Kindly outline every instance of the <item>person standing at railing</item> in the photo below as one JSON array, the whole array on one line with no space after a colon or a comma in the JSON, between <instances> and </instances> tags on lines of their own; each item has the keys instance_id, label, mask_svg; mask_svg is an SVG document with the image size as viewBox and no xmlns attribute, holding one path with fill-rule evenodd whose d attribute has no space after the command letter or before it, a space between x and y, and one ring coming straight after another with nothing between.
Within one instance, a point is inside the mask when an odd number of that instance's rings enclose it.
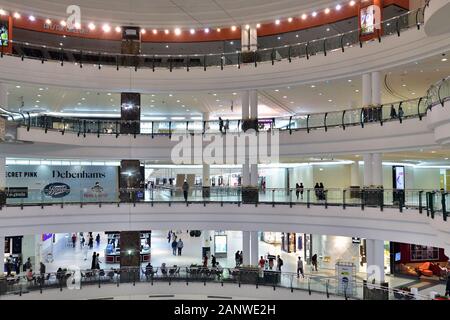
<instances>
[{"instance_id":1,"label":"person standing at railing","mask_svg":"<svg viewBox=\"0 0 450 320\"><path fill-rule=\"evenodd\" d=\"M450 272L447 276L447 279L445 292L445 296L449 296L450 294Z\"/></svg>"},{"instance_id":2,"label":"person standing at railing","mask_svg":"<svg viewBox=\"0 0 450 320\"><path fill-rule=\"evenodd\" d=\"M317 260L317 254L314 254L311 259L311 263L312 263L313 270L318 271Z\"/></svg>"},{"instance_id":3,"label":"person standing at railing","mask_svg":"<svg viewBox=\"0 0 450 320\"><path fill-rule=\"evenodd\" d=\"M98 234L97 233L96 240L97 247L99 247L100 243L100 235Z\"/></svg>"},{"instance_id":4,"label":"person standing at railing","mask_svg":"<svg viewBox=\"0 0 450 320\"><path fill-rule=\"evenodd\" d=\"M280 256L279 254L277 257L277 271L281 272L282 271L283 261Z\"/></svg>"},{"instance_id":5,"label":"person standing at railing","mask_svg":"<svg viewBox=\"0 0 450 320\"><path fill-rule=\"evenodd\" d=\"M178 244L176 240L174 239L176 238L174 238L171 244L172 249L173 251L173 255L176 256L177 254L177 248Z\"/></svg>"},{"instance_id":6,"label":"person standing at railing","mask_svg":"<svg viewBox=\"0 0 450 320\"><path fill-rule=\"evenodd\" d=\"M240 256L239 249L235 254L235 259L236 267L239 267L240 263Z\"/></svg>"},{"instance_id":7,"label":"person standing at railing","mask_svg":"<svg viewBox=\"0 0 450 320\"><path fill-rule=\"evenodd\" d=\"M183 184L182 188L185 202L187 202L188 198L189 185L186 180Z\"/></svg>"},{"instance_id":8,"label":"person standing at railing","mask_svg":"<svg viewBox=\"0 0 450 320\"><path fill-rule=\"evenodd\" d=\"M41 277L45 277L44 276L46 272L46 268L45 263L44 265L41 261L40 263L40 273Z\"/></svg>"},{"instance_id":9,"label":"person standing at railing","mask_svg":"<svg viewBox=\"0 0 450 320\"><path fill-rule=\"evenodd\" d=\"M214 269L215 267L217 262L216 261L216 257L213 255L212 254L211 264Z\"/></svg>"},{"instance_id":10,"label":"person standing at railing","mask_svg":"<svg viewBox=\"0 0 450 320\"><path fill-rule=\"evenodd\" d=\"M261 269L265 268L266 260L262 257L264 256L261 256L258 264Z\"/></svg>"},{"instance_id":11,"label":"person standing at railing","mask_svg":"<svg viewBox=\"0 0 450 320\"><path fill-rule=\"evenodd\" d=\"M391 109L390 114L391 119L396 119L397 117L397 113L395 108L394 105L391 105Z\"/></svg>"},{"instance_id":12,"label":"person standing at railing","mask_svg":"<svg viewBox=\"0 0 450 320\"><path fill-rule=\"evenodd\" d=\"M184 244L182 240L180 239L182 238L180 238L177 243L178 256L181 256L182 254L182 250L184 246Z\"/></svg>"},{"instance_id":13,"label":"person standing at railing","mask_svg":"<svg viewBox=\"0 0 450 320\"><path fill-rule=\"evenodd\" d=\"M220 116L219 118L219 130L222 134L223 133L224 123L223 124L223 120Z\"/></svg>"},{"instance_id":14,"label":"person standing at railing","mask_svg":"<svg viewBox=\"0 0 450 320\"><path fill-rule=\"evenodd\" d=\"M402 106L399 106L398 112L398 116L400 120L403 119L404 113Z\"/></svg>"}]
</instances>

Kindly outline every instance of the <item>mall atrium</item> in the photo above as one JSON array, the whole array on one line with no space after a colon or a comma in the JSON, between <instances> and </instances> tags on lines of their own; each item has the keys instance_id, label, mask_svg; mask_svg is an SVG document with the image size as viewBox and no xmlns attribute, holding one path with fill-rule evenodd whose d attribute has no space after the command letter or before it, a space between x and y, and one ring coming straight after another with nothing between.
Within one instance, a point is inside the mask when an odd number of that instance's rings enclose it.
<instances>
[{"instance_id":1,"label":"mall atrium","mask_svg":"<svg viewBox=\"0 0 450 320\"><path fill-rule=\"evenodd\" d=\"M67 0L0 0L0 255L3 267L0 273L0 300L162 299L339 300L445 300L450 298L450 196L450 2L445 0L224 0L94 0L79 0L76 5Z\"/></svg>"}]
</instances>

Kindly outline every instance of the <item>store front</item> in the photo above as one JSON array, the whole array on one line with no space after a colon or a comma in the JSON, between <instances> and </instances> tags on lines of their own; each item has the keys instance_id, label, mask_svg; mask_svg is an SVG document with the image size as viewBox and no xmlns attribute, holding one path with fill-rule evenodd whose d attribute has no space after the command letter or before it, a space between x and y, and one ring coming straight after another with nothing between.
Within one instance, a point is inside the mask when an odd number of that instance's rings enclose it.
<instances>
[{"instance_id":1,"label":"store front","mask_svg":"<svg viewBox=\"0 0 450 320\"><path fill-rule=\"evenodd\" d=\"M105 250L105 263L111 264L116 263L120 263L120 232L115 231L113 232L104 232L107 236L108 243ZM141 263L146 263L150 262L151 258L151 231L140 231L140 259Z\"/></svg>"}]
</instances>

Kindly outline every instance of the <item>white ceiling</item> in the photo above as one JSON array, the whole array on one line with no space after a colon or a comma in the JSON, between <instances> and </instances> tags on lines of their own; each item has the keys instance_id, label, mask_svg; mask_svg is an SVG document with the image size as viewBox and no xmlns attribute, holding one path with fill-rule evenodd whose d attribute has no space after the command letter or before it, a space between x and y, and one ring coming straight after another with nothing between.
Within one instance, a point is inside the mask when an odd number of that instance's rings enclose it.
<instances>
[{"instance_id":1,"label":"white ceiling","mask_svg":"<svg viewBox=\"0 0 450 320\"><path fill-rule=\"evenodd\" d=\"M301 114L327 112L346 109L360 105L362 100L361 91L361 76L292 87L284 87L261 90L259 96L259 117L285 116L296 113ZM12 110L44 110L58 112L109 114L120 114L120 94L112 92L100 92L76 90L54 87L46 87L26 86L19 83L10 83L8 87L8 107ZM177 93L175 89L174 92L143 94L141 103L144 116L182 116L188 119L201 116L205 112L209 112L212 117L221 115L231 119L240 117L240 92L205 92ZM436 56L399 67L383 71L382 102L386 103L423 96L430 85L450 74L450 54L446 54L448 61L442 61L443 55ZM23 100L25 108L20 108ZM233 103L233 111L230 109Z\"/></svg>"},{"instance_id":2,"label":"white ceiling","mask_svg":"<svg viewBox=\"0 0 450 320\"><path fill-rule=\"evenodd\" d=\"M333 8L337 1L323 0L229 0L224 1L214 0L79 0L75 2L71 0L0 0L0 6L7 10L16 10L25 14L31 14L44 17L62 19L67 17L66 12L67 5L78 4L81 9L81 18L83 23L89 23L89 21L108 23L122 25L133 25L153 27L194 27L239 25L249 23L260 23L290 16L299 16L305 12L310 12L315 9L324 9L328 7Z\"/></svg>"}]
</instances>

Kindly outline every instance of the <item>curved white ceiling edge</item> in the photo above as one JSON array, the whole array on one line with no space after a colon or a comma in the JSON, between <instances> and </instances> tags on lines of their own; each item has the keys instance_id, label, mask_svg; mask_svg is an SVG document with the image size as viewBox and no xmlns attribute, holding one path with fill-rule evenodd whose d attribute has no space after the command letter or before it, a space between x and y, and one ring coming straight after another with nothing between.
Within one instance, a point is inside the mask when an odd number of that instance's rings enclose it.
<instances>
[{"instance_id":1,"label":"curved white ceiling edge","mask_svg":"<svg viewBox=\"0 0 450 320\"><path fill-rule=\"evenodd\" d=\"M170 71L166 69L158 69L154 72L150 69L141 69L135 72L133 68L116 70L116 67L103 67L100 71L92 65L83 64L83 69L74 64L66 63L62 68L57 61L42 64L40 60L32 60L6 56L0 60L0 81L7 82L17 82L25 84L75 88L85 90L112 91L120 92L127 91L134 91L143 93L166 92L219 91L243 90L254 88L269 88L302 84L353 76L367 72L386 69L420 60L450 50L450 38L447 34L438 36L430 37L425 34L424 27L419 30L411 29L403 32L400 37L394 35L383 38L381 44L376 41L365 44L362 49L357 46L347 49L343 54L340 50L329 52L326 57L322 55L312 56L309 60L303 59L293 59L291 64L287 61L276 62L273 67L270 62L259 65L255 68L252 64L244 66L239 69L233 66L223 68L209 68L206 72L202 69L192 68L189 73L184 69Z\"/></svg>"},{"instance_id":2,"label":"curved white ceiling edge","mask_svg":"<svg viewBox=\"0 0 450 320\"><path fill-rule=\"evenodd\" d=\"M450 2L447 0L431 0L429 6L425 11L425 31L428 35L433 36L442 34L450 32L450 23L448 23L448 18L450 15Z\"/></svg>"}]
</instances>

